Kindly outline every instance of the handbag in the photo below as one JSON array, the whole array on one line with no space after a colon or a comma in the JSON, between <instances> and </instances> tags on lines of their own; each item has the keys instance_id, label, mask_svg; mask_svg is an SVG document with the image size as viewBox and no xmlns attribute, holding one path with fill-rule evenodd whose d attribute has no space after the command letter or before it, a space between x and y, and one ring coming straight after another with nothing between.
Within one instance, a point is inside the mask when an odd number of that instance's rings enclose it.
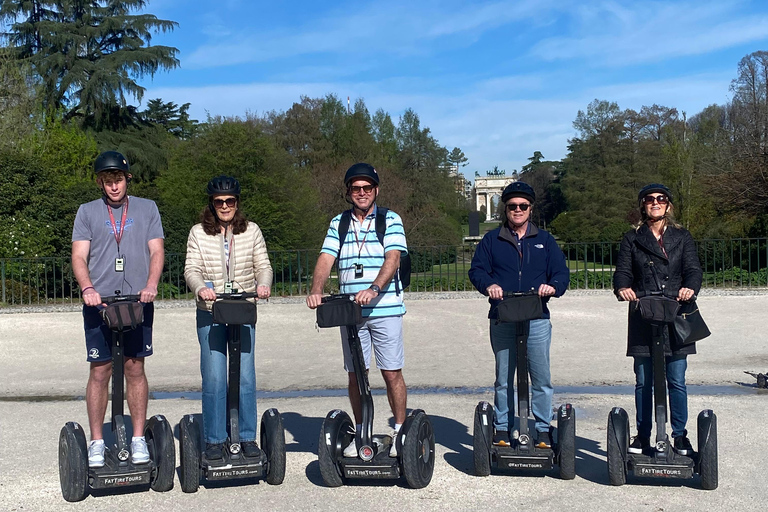
<instances>
[{"instance_id":1,"label":"handbag","mask_svg":"<svg viewBox=\"0 0 768 512\"><path fill-rule=\"evenodd\" d=\"M637 306L640 310L642 318L648 322L657 324L666 323L671 323L675 322L680 306L677 300L661 295L649 295L638 298Z\"/></svg>"},{"instance_id":2,"label":"handbag","mask_svg":"<svg viewBox=\"0 0 768 512\"><path fill-rule=\"evenodd\" d=\"M687 345L708 337L711 333L701 315L699 309L695 300L680 305L680 310L674 321L675 332L680 345Z\"/></svg>"},{"instance_id":3,"label":"handbag","mask_svg":"<svg viewBox=\"0 0 768 512\"><path fill-rule=\"evenodd\" d=\"M257 319L257 309L256 304L247 300L225 299L221 299L213 302L212 309L213 321L218 324L235 325L244 325L255 324Z\"/></svg>"},{"instance_id":4,"label":"handbag","mask_svg":"<svg viewBox=\"0 0 768 512\"><path fill-rule=\"evenodd\" d=\"M128 302L118 302L108 305L99 312L104 322L111 330L120 332L134 329L143 323L144 319L144 306L141 302L132 301Z\"/></svg>"},{"instance_id":5,"label":"handbag","mask_svg":"<svg viewBox=\"0 0 768 512\"><path fill-rule=\"evenodd\" d=\"M322 328L355 325L362 324L362 307L354 301L354 297L346 295L326 297L321 304L316 310L317 325Z\"/></svg>"},{"instance_id":6,"label":"handbag","mask_svg":"<svg viewBox=\"0 0 768 512\"><path fill-rule=\"evenodd\" d=\"M543 311L541 299L537 294L526 294L504 298L496 307L498 321L503 322L519 322L539 319L543 316Z\"/></svg>"}]
</instances>

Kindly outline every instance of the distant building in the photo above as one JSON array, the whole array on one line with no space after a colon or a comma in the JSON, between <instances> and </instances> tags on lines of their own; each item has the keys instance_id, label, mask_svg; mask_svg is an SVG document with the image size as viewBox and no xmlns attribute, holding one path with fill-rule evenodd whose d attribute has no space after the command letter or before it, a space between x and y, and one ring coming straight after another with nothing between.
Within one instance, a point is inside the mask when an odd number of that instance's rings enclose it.
<instances>
[{"instance_id":1,"label":"distant building","mask_svg":"<svg viewBox=\"0 0 768 512\"><path fill-rule=\"evenodd\" d=\"M476 206L477 210L481 212L481 222L488 222L494 220L499 220L499 204L501 200L501 195L505 187L511 183L517 181L517 173L515 172L510 176L506 176L505 171L496 169L493 171L487 171L485 176L480 176L480 172L475 172L475 182L472 193Z\"/></svg>"}]
</instances>

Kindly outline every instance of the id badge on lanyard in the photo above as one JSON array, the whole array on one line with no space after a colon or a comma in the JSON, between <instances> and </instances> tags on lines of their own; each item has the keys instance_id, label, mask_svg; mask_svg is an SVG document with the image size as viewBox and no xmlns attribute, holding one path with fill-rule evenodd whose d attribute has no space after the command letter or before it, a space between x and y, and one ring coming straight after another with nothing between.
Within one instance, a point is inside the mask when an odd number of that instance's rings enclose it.
<instances>
[{"instance_id":1,"label":"id badge on lanyard","mask_svg":"<svg viewBox=\"0 0 768 512\"><path fill-rule=\"evenodd\" d=\"M114 265L115 272L124 272L125 264L124 258L120 256L120 243L125 232L126 221L127 219L128 201L127 196L125 203L122 207L122 216L119 231L113 215L111 206L107 205L108 212L113 232L117 245L118 257L115 258L115 267Z\"/></svg>"}]
</instances>

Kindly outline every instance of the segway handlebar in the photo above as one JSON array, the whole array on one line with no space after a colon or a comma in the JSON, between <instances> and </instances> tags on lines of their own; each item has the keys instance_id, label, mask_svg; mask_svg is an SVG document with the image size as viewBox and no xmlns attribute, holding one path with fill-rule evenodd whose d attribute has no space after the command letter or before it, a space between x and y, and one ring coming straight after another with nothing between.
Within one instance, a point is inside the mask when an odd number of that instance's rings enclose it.
<instances>
[{"instance_id":1,"label":"segway handlebar","mask_svg":"<svg viewBox=\"0 0 768 512\"><path fill-rule=\"evenodd\" d=\"M356 294L348 293L340 293L338 294L332 294L321 298L321 303L326 303L331 300L336 299L346 298L350 300L350 301L354 301Z\"/></svg>"},{"instance_id":2,"label":"segway handlebar","mask_svg":"<svg viewBox=\"0 0 768 512\"><path fill-rule=\"evenodd\" d=\"M243 300L251 298L257 298L258 296L257 292L232 292L228 293L216 293L216 300L223 299Z\"/></svg>"},{"instance_id":3,"label":"segway handlebar","mask_svg":"<svg viewBox=\"0 0 768 512\"><path fill-rule=\"evenodd\" d=\"M671 299L677 300L677 294L670 294L663 291L636 291L635 294L638 299L647 296L652 296L665 297ZM691 298L685 301L679 301L677 302L685 303L695 301L697 297L695 294ZM618 301L625 301L621 296L617 295Z\"/></svg>"},{"instance_id":4,"label":"segway handlebar","mask_svg":"<svg viewBox=\"0 0 768 512\"><path fill-rule=\"evenodd\" d=\"M139 302L142 295L136 294L127 294L129 295L115 294L117 295L105 296L101 296L102 302L109 305L110 304L121 302Z\"/></svg>"},{"instance_id":5,"label":"segway handlebar","mask_svg":"<svg viewBox=\"0 0 768 512\"><path fill-rule=\"evenodd\" d=\"M504 291L502 296L503 298L516 297L531 295L538 295L538 291L533 288L530 290L522 292L518 292Z\"/></svg>"}]
</instances>

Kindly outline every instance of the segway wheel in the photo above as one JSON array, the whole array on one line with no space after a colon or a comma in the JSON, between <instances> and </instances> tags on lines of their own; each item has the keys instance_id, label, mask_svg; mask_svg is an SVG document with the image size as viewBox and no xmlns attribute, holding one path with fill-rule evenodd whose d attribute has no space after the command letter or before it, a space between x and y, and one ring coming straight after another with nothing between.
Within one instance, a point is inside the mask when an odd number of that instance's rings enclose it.
<instances>
[{"instance_id":1,"label":"segway wheel","mask_svg":"<svg viewBox=\"0 0 768 512\"><path fill-rule=\"evenodd\" d=\"M435 453L434 431L430 420L424 411L420 411L413 418L405 433L402 456L403 472L407 482L411 488L418 489L425 487L430 483L433 474Z\"/></svg>"},{"instance_id":2,"label":"segway wheel","mask_svg":"<svg viewBox=\"0 0 768 512\"><path fill-rule=\"evenodd\" d=\"M718 486L718 459L717 436L717 419L715 414L710 410L706 410L699 413L697 424L698 449L699 453L699 469L702 488L706 490L715 490Z\"/></svg>"},{"instance_id":3,"label":"segway wheel","mask_svg":"<svg viewBox=\"0 0 768 512\"><path fill-rule=\"evenodd\" d=\"M330 411L323 422L318 442L318 459L321 476L326 486L331 487L338 487L344 484L345 479L338 461L342 454L344 449L354 439L354 425L346 412L339 410Z\"/></svg>"},{"instance_id":4,"label":"segway wheel","mask_svg":"<svg viewBox=\"0 0 768 512\"><path fill-rule=\"evenodd\" d=\"M193 493L198 491L201 476L200 461L201 457L200 440L200 433L199 426L192 415L185 415L179 423L180 453L180 479L182 491L186 493Z\"/></svg>"},{"instance_id":5,"label":"segway wheel","mask_svg":"<svg viewBox=\"0 0 768 512\"><path fill-rule=\"evenodd\" d=\"M59 443L59 470L60 482L63 498L69 502L75 502L83 500L87 496L88 470L86 437L79 424L75 422L67 422L60 432Z\"/></svg>"},{"instance_id":6,"label":"segway wheel","mask_svg":"<svg viewBox=\"0 0 768 512\"><path fill-rule=\"evenodd\" d=\"M491 458L490 451L492 442L491 435L493 424L493 408L488 402L482 401L476 407L474 416L473 439L473 453L475 474L478 476L488 476L491 472Z\"/></svg>"},{"instance_id":7,"label":"segway wheel","mask_svg":"<svg viewBox=\"0 0 768 512\"><path fill-rule=\"evenodd\" d=\"M607 430L607 461L610 485L619 486L626 484L626 468L623 455L627 453L628 443L628 418L624 409L616 408L609 415Z\"/></svg>"},{"instance_id":8,"label":"segway wheel","mask_svg":"<svg viewBox=\"0 0 768 512\"><path fill-rule=\"evenodd\" d=\"M266 477L266 481L272 485L278 485L282 483L285 477L286 463L285 435L281 416L277 409L271 408L264 412L261 422L260 439L262 448L267 456L268 464L268 471Z\"/></svg>"},{"instance_id":9,"label":"segway wheel","mask_svg":"<svg viewBox=\"0 0 768 512\"><path fill-rule=\"evenodd\" d=\"M145 427L144 433L150 453L151 460L157 465L151 483L151 488L156 491L161 492L165 492L171 490L174 484L175 464L175 445L172 428L163 415L155 415L150 418Z\"/></svg>"},{"instance_id":10,"label":"segway wheel","mask_svg":"<svg viewBox=\"0 0 768 512\"><path fill-rule=\"evenodd\" d=\"M575 455L576 451L575 444L575 428L576 418L575 411L569 403L560 407L558 413L558 461L560 478L564 480L570 480L575 478Z\"/></svg>"}]
</instances>

